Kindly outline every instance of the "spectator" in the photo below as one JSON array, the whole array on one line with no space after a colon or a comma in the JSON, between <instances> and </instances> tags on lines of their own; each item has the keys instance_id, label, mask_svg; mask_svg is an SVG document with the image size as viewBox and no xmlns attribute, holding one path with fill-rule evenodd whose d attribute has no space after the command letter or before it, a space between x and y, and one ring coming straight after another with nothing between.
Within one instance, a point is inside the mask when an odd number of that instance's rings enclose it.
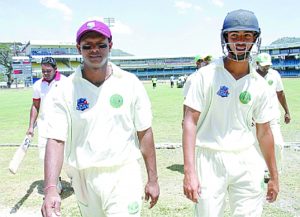
<instances>
[{"instance_id":1,"label":"spectator","mask_svg":"<svg viewBox=\"0 0 300 217\"><path fill-rule=\"evenodd\" d=\"M151 82L152 80L152 84L154 90L155 89L157 85L157 78L154 76L153 75Z\"/></svg>"},{"instance_id":2,"label":"spectator","mask_svg":"<svg viewBox=\"0 0 300 217\"><path fill-rule=\"evenodd\" d=\"M170 77L170 83L172 89L174 86L175 78L173 75Z\"/></svg>"}]
</instances>

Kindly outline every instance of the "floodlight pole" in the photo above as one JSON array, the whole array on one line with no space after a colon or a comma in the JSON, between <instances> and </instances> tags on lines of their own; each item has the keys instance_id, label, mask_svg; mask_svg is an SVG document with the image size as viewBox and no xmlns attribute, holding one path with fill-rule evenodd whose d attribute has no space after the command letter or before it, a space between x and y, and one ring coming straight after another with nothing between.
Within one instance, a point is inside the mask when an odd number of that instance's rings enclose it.
<instances>
[{"instance_id":1,"label":"floodlight pole","mask_svg":"<svg viewBox=\"0 0 300 217\"><path fill-rule=\"evenodd\" d=\"M113 27L115 23L115 18L110 17L106 17L105 19L104 17L104 21L108 26L109 28ZM110 58L111 56L111 51L109 54Z\"/></svg>"},{"instance_id":2,"label":"floodlight pole","mask_svg":"<svg viewBox=\"0 0 300 217\"><path fill-rule=\"evenodd\" d=\"M104 17L104 21L109 27L113 27L115 23L115 18L109 17L105 18Z\"/></svg>"}]
</instances>

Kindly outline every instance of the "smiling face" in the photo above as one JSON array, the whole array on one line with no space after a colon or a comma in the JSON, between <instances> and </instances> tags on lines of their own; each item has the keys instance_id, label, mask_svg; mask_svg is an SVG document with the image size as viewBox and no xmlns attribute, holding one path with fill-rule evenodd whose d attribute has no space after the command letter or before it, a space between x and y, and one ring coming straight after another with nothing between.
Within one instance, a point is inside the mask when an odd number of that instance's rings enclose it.
<instances>
[{"instance_id":1,"label":"smiling face","mask_svg":"<svg viewBox=\"0 0 300 217\"><path fill-rule=\"evenodd\" d=\"M227 33L227 44L229 52L228 56L232 58L234 57L238 57L239 61L242 58L246 60L248 57L254 43L255 43L256 37L254 32L248 31L233 31Z\"/></svg>"},{"instance_id":2,"label":"smiling face","mask_svg":"<svg viewBox=\"0 0 300 217\"><path fill-rule=\"evenodd\" d=\"M84 64L88 67L94 69L98 69L103 67L107 65L110 49L111 51L112 43L113 42L109 42L108 38L98 33L94 32L88 32L82 36L79 44L77 44L77 48L79 52L82 56L84 61Z\"/></svg>"}]
</instances>

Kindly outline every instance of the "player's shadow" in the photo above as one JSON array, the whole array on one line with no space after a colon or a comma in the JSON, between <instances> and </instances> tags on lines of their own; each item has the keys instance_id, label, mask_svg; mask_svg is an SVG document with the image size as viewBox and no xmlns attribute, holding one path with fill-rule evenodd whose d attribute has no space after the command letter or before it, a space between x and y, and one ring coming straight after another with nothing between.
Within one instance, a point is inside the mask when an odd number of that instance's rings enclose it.
<instances>
[{"instance_id":1,"label":"player's shadow","mask_svg":"<svg viewBox=\"0 0 300 217\"><path fill-rule=\"evenodd\" d=\"M169 170L180 172L182 175L184 173L183 169L183 165L181 164L174 164L172 165L167 167L167 169L171 169Z\"/></svg>"},{"instance_id":2,"label":"player's shadow","mask_svg":"<svg viewBox=\"0 0 300 217\"><path fill-rule=\"evenodd\" d=\"M44 195L43 189L44 187L44 181L42 180L36 180L38 181L34 181L29 187L29 188L24 196L11 208L10 213L11 214L18 212L19 208L20 209L23 204L29 197L33 192L35 188L37 188L37 192L42 195ZM70 196L74 193L74 191L69 182L63 180L61 181L63 188L63 190L60 196L62 200L69 197ZM42 205L42 202L41 203Z\"/></svg>"}]
</instances>

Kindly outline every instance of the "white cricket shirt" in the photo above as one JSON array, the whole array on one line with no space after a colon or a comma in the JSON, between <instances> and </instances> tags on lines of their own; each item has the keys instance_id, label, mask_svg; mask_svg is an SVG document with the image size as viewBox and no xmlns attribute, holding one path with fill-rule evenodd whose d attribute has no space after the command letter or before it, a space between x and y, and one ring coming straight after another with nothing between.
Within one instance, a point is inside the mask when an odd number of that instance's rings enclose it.
<instances>
[{"instance_id":1,"label":"white cricket shirt","mask_svg":"<svg viewBox=\"0 0 300 217\"><path fill-rule=\"evenodd\" d=\"M196 71L188 76L184 85L183 90L183 94L184 98L186 97L189 89L191 85L191 81L195 75L198 71L197 69Z\"/></svg>"},{"instance_id":2,"label":"white cricket shirt","mask_svg":"<svg viewBox=\"0 0 300 217\"><path fill-rule=\"evenodd\" d=\"M239 80L235 80L231 74L224 68L223 59L221 58L209 65L200 69L193 78L184 104L200 112L201 112L197 128L197 132L196 145L202 147L218 150L232 151L245 149L254 144L255 140L252 131L252 126L253 120L257 123L264 123L273 119L269 98L270 98L267 85L264 79L250 66L250 73Z\"/></svg>"},{"instance_id":3,"label":"white cricket shirt","mask_svg":"<svg viewBox=\"0 0 300 217\"><path fill-rule=\"evenodd\" d=\"M49 82L42 78L36 81L33 86L33 101L37 100L40 101L40 106L39 110L38 121L37 119L38 125L39 135L42 136L45 134L45 130L46 126L45 121L45 111L44 113L45 107L46 97L52 88L57 86L59 82L65 80L66 78L65 76L56 71L56 73L54 79L50 82Z\"/></svg>"},{"instance_id":4,"label":"white cricket shirt","mask_svg":"<svg viewBox=\"0 0 300 217\"><path fill-rule=\"evenodd\" d=\"M277 92L283 91L284 89L283 85L282 80L279 73L275 70L270 68L268 71L268 72L264 77L267 82L269 87L270 87L271 93L271 102L274 109L274 114L276 119L279 120L281 114L279 106L279 101L277 96Z\"/></svg>"},{"instance_id":5,"label":"white cricket shirt","mask_svg":"<svg viewBox=\"0 0 300 217\"><path fill-rule=\"evenodd\" d=\"M53 105L51 110L47 114L48 119L47 138L51 138L66 141L65 148L65 162L70 165L78 169L82 169L92 167L109 167L123 164L141 157L136 131L142 131L151 127L152 117L150 100L149 99L143 85L134 74L124 71L112 64L113 74L99 87L97 87L82 77L80 65L74 74L69 77L61 89L62 94L53 94Z\"/></svg>"}]
</instances>

